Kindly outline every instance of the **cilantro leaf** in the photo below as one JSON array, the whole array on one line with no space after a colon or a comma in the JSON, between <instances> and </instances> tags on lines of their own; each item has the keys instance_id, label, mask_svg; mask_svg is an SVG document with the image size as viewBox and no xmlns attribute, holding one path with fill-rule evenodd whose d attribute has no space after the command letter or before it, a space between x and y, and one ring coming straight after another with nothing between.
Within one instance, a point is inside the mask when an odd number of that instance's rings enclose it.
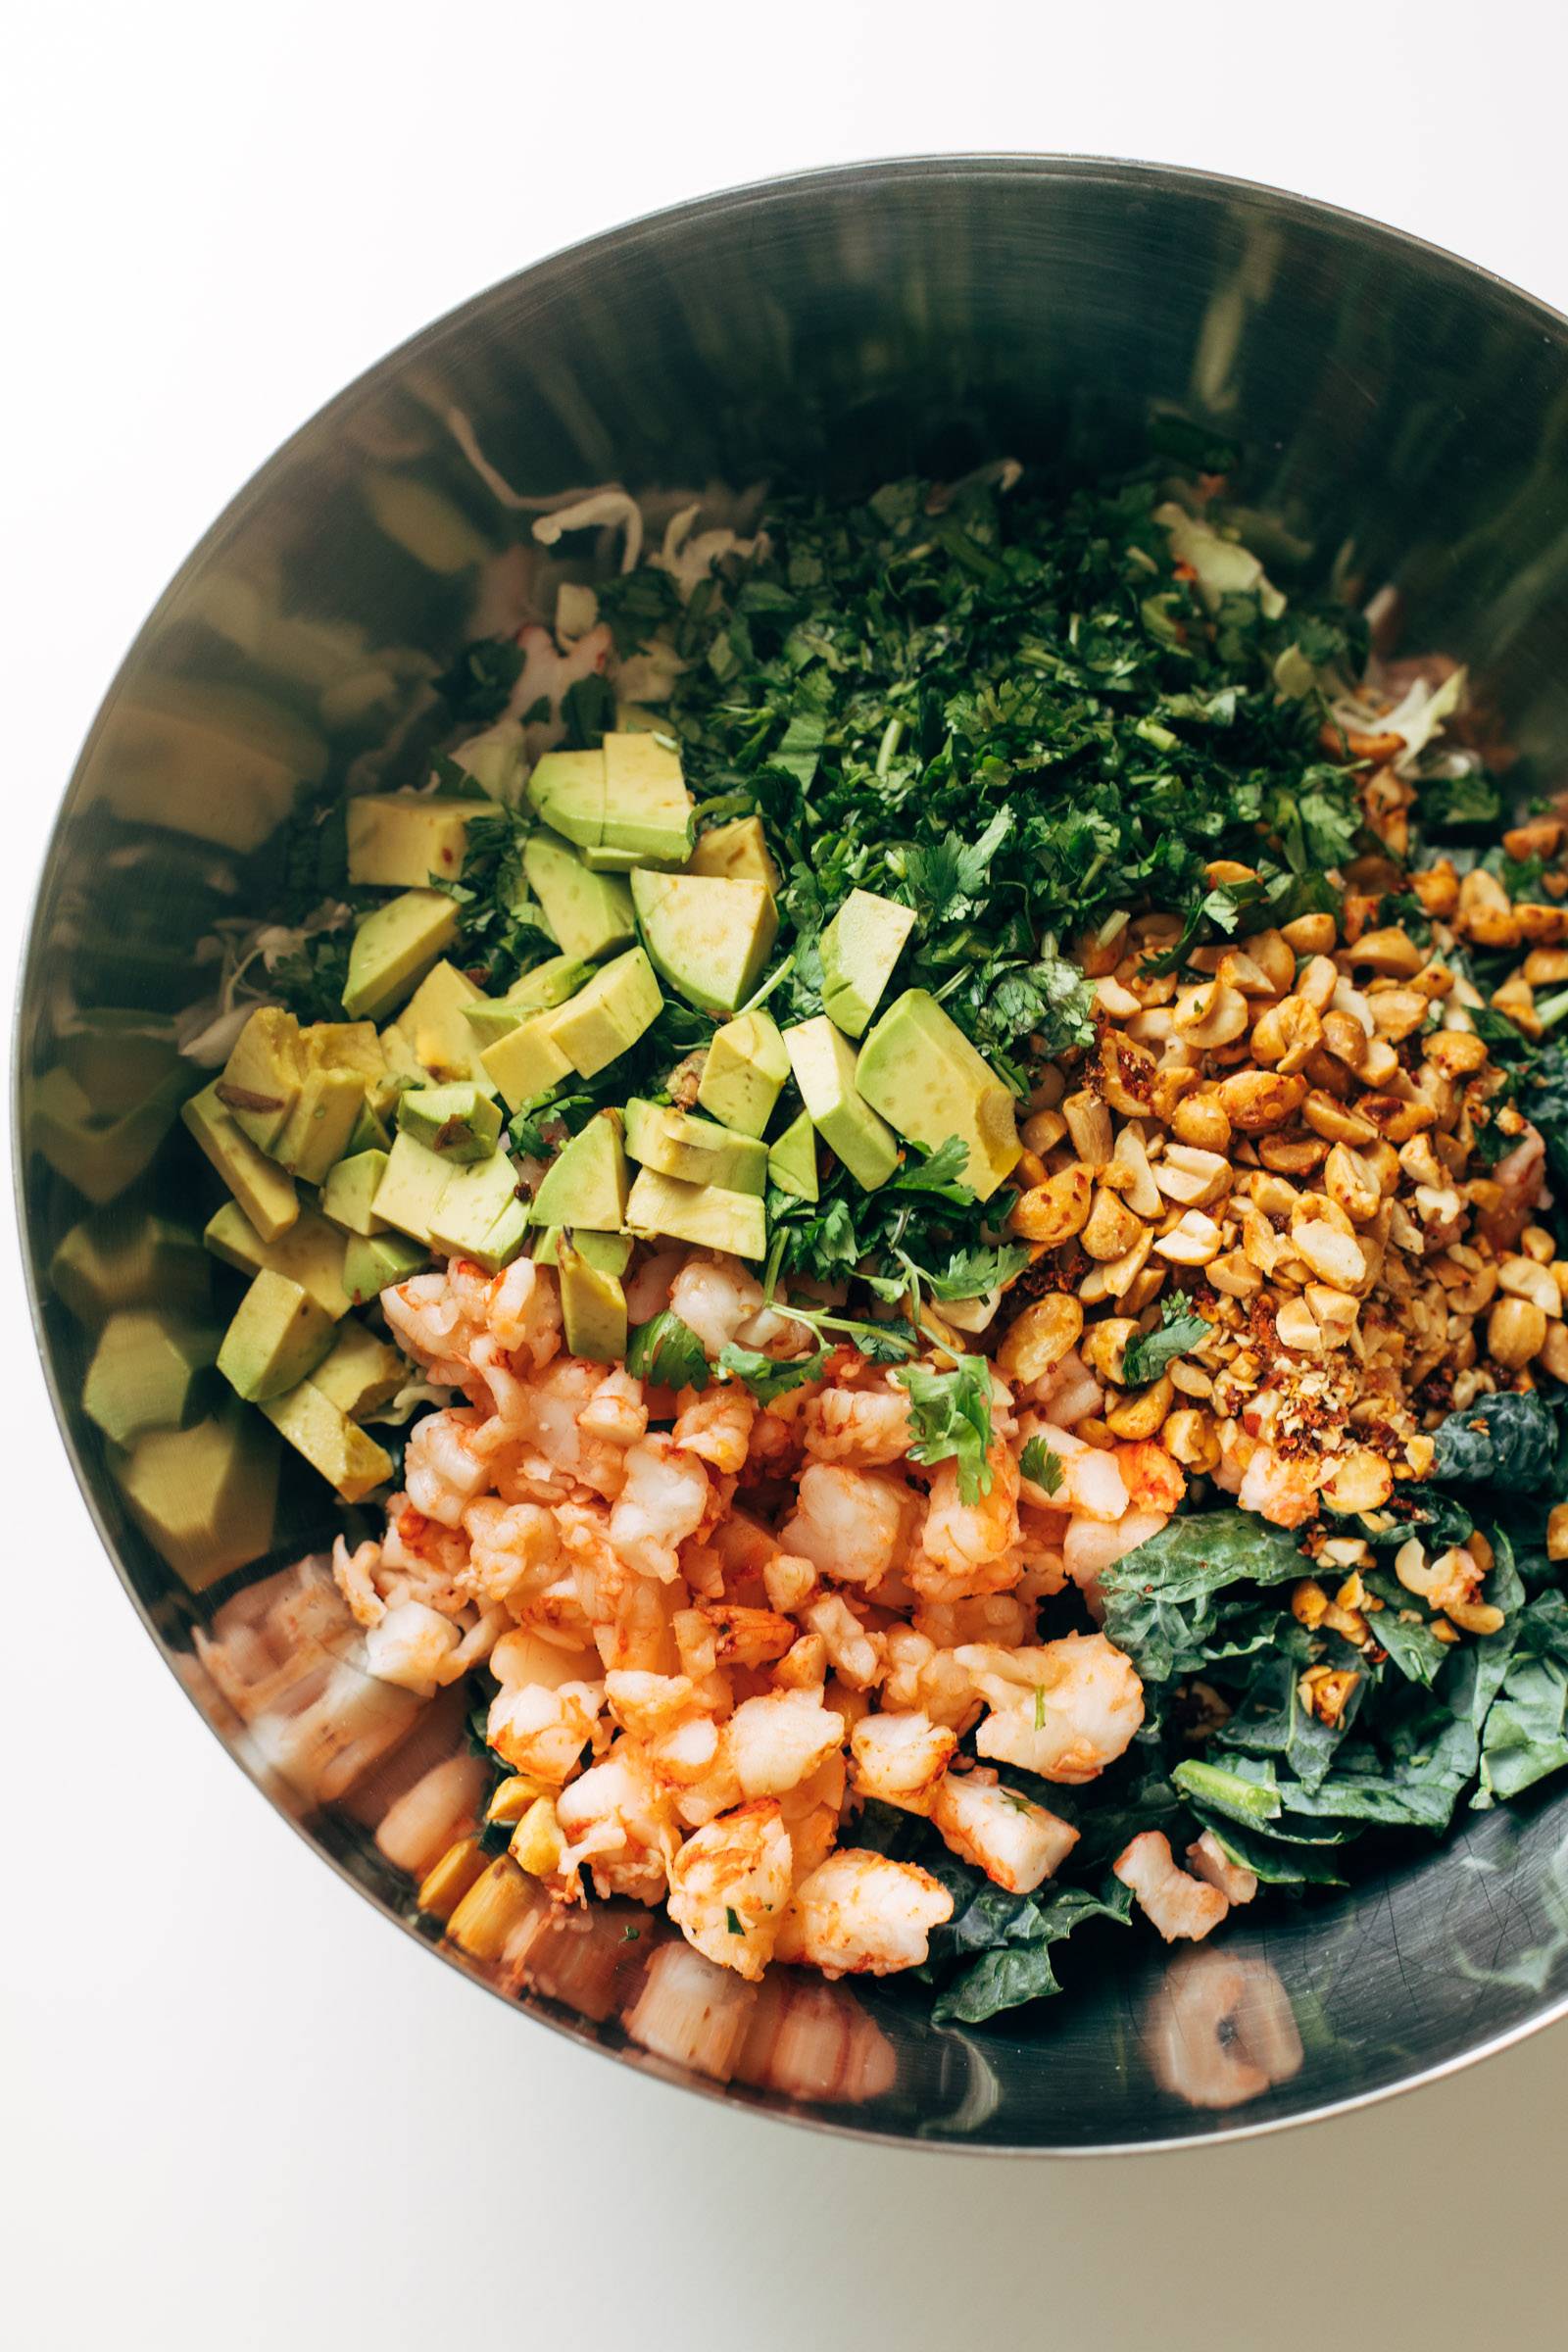
<instances>
[{"instance_id":1,"label":"cilantro leaf","mask_svg":"<svg viewBox=\"0 0 1568 2352\"><path fill-rule=\"evenodd\" d=\"M625 1359L627 1372L658 1387L706 1389L710 1380L710 1366L698 1336L672 1309L666 1308L650 1320L633 1328L629 1334Z\"/></svg>"},{"instance_id":2,"label":"cilantro leaf","mask_svg":"<svg viewBox=\"0 0 1568 2352\"><path fill-rule=\"evenodd\" d=\"M1162 1321L1154 1331L1135 1336L1126 1346L1122 1359L1126 1386L1142 1387L1159 1378L1169 1364L1209 1338L1213 1327L1179 1295L1167 1296L1161 1302Z\"/></svg>"},{"instance_id":3,"label":"cilantro leaf","mask_svg":"<svg viewBox=\"0 0 1568 2352\"><path fill-rule=\"evenodd\" d=\"M1037 1435L1026 1442L1020 1456L1020 1470L1023 1478L1041 1489L1050 1495L1054 1495L1061 1488L1064 1473L1060 1458L1049 1446L1043 1437Z\"/></svg>"},{"instance_id":4,"label":"cilantro leaf","mask_svg":"<svg viewBox=\"0 0 1568 2352\"><path fill-rule=\"evenodd\" d=\"M821 1378L831 1351L825 1345L808 1355L780 1360L732 1342L725 1345L718 1358L718 1369L744 1384L760 1404L767 1405L776 1397L796 1388Z\"/></svg>"},{"instance_id":5,"label":"cilantro leaf","mask_svg":"<svg viewBox=\"0 0 1568 2352\"><path fill-rule=\"evenodd\" d=\"M965 1356L953 1369L943 1372L921 1364L906 1364L893 1375L910 1396L911 1458L927 1465L956 1460L960 1500L972 1506L991 1491L994 1475L987 1457L993 1435L990 1369L984 1357Z\"/></svg>"}]
</instances>

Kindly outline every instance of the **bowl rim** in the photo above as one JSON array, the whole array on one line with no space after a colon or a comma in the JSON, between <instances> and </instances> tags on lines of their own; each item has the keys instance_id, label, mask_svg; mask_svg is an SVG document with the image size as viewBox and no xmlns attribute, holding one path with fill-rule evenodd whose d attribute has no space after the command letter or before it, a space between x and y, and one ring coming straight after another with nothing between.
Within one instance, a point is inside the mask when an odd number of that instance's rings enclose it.
<instances>
[{"instance_id":1,"label":"bowl rim","mask_svg":"<svg viewBox=\"0 0 1568 2352\"><path fill-rule=\"evenodd\" d=\"M37 863L17 961L10 1038L11 1176L28 1319L56 1427L85 1510L116 1578L174 1685L253 1792L339 1881L476 1991L602 2060L740 2114L826 2133L859 2145L980 2158L1071 2161L1191 2152L1278 2134L1378 2105L1494 2058L1568 2016L1568 1988L1482 2041L1387 2082L1253 2121L1204 2122L1200 2129L1122 2142L1008 2142L914 2135L827 2114L681 2068L627 2040L612 2046L553 2007L529 2006L468 1968L444 1940L430 1937L311 1834L302 1815L279 1803L184 1684L120 1555L72 1424L44 1333L42 1269L35 1262L23 1139L26 1042L23 1026L43 945L40 923L51 879L94 752L144 643L165 613L264 498L300 445L490 305L505 289L527 282L548 292L552 282L666 233L743 209L761 211L815 188L843 191L920 179L1102 182L1129 192L1177 189L1310 226L1327 226L1394 255L1415 256L1457 281L1487 286L1503 311L1568 348L1568 315L1509 278L1437 242L1344 206L1262 181L1187 166L1084 151L959 150L864 158L769 175L665 205L562 245L480 288L401 340L317 408L258 463L187 554L148 610L111 678L83 736Z\"/></svg>"}]
</instances>

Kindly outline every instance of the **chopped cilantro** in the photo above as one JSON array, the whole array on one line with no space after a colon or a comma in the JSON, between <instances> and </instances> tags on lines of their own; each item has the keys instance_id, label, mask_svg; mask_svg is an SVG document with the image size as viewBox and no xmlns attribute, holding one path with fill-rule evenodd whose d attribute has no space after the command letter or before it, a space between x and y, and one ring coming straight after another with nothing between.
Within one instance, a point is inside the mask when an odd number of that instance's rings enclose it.
<instances>
[{"instance_id":1,"label":"chopped cilantro","mask_svg":"<svg viewBox=\"0 0 1568 2352\"><path fill-rule=\"evenodd\" d=\"M777 1360L760 1351L729 1342L718 1356L718 1369L744 1384L759 1402L766 1405L779 1396L822 1376L831 1350L824 1345L808 1355Z\"/></svg>"},{"instance_id":2,"label":"chopped cilantro","mask_svg":"<svg viewBox=\"0 0 1568 2352\"><path fill-rule=\"evenodd\" d=\"M665 1309L650 1320L633 1328L629 1335L625 1359L627 1372L658 1387L706 1389L710 1380L710 1368L700 1339L672 1309Z\"/></svg>"},{"instance_id":3,"label":"chopped cilantro","mask_svg":"<svg viewBox=\"0 0 1568 2352\"><path fill-rule=\"evenodd\" d=\"M987 1455L992 1441L991 1373L985 1358L967 1355L945 1373L920 1364L908 1364L896 1371L893 1378L907 1391L910 1398L910 1457L927 1465L956 1460L960 1500L972 1506L991 1491L994 1475Z\"/></svg>"},{"instance_id":4,"label":"chopped cilantro","mask_svg":"<svg viewBox=\"0 0 1568 2352\"><path fill-rule=\"evenodd\" d=\"M1037 1486L1050 1495L1054 1495L1060 1490L1063 1480L1063 1468L1060 1458L1040 1435L1027 1440L1020 1456L1020 1470L1024 1479Z\"/></svg>"},{"instance_id":5,"label":"chopped cilantro","mask_svg":"<svg viewBox=\"0 0 1568 2352\"><path fill-rule=\"evenodd\" d=\"M1168 1296L1161 1301L1161 1323L1154 1331L1133 1337L1123 1351L1124 1383L1130 1387L1145 1386L1158 1378L1172 1362L1209 1338L1212 1328L1180 1295Z\"/></svg>"}]
</instances>

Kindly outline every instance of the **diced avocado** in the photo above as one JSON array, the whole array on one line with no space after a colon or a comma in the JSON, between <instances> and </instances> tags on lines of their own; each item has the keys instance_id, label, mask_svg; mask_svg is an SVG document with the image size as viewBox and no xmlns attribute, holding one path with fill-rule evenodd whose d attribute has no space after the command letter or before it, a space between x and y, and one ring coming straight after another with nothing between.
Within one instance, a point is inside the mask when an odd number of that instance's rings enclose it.
<instances>
[{"instance_id":1,"label":"diced avocado","mask_svg":"<svg viewBox=\"0 0 1568 2352\"><path fill-rule=\"evenodd\" d=\"M645 1235L665 1235L718 1250L758 1259L766 1255L765 1217L762 1200L755 1195L735 1193L714 1186L686 1183L644 1166L636 1177L628 1200L626 1218L629 1229Z\"/></svg>"},{"instance_id":2,"label":"diced avocado","mask_svg":"<svg viewBox=\"0 0 1568 2352\"><path fill-rule=\"evenodd\" d=\"M595 1114L564 1144L542 1178L532 1201L531 1218L534 1225L584 1225L597 1231L617 1231L624 1222L628 1194L628 1172L619 1120L614 1113L604 1111Z\"/></svg>"},{"instance_id":3,"label":"diced avocado","mask_svg":"<svg viewBox=\"0 0 1568 2352\"><path fill-rule=\"evenodd\" d=\"M297 1283L334 1320L346 1313L351 1302L345 1284L345 1236L312 1208L302 1208L295 1223L274 1240L266 1241L247 1220L236 1203L228 1201L210 1220L203 1237L206 1248L224 1262L247 1274L270 1269Z\"/></svg>"},{"instance_id":4,"label":"diced avocado","mask_svg":"<svg viewBox=\"0 0 1568 2352\"><path fill-rule=\"evenodd\" d=\"M900 996L865 1038L859 1055L857 1082L862 1099L885 1116L901 1135L932 1151L957 1134L969 1149L965 1180L981 1200L989 1199L1016 1163L1022 1148L1017 1134L1013 1096L928 991L911 989Z\"/></svg>"},{"instance_id":5,"label":"diced avocado","mask_svg":"<svg viewBox=\"0 0 1568 2352\"><path fill-rule=\"evenodd\" d=\"M700 836L685 869L690 874L760 882L775 895L781 886L778 870L768 851L761 819L754 814L714 826Z\"/></svg>"},{"instance_id":6,"label":"diced avocado","mask_svg":"<svg viewBox=\"0 0 1568 2352\"><path fill-rule=\"evenodd\" d=\"M670 723L666 714L660 710L636 703L617 699L615 710L615 728L621 733L644 732L667 732Z\"/></svg>"},{"instance_id":7,"label":"diced avocado","mask_svg":"<svg viewBox=\"0 0 1568 2352\"><path fill-rule=\"evenodd\" d=\"M296 1282L266 1268L256 1275L223 1338L217 1356L219 1370L240 1396L253 1402L279 1396L305 1378L331 1348L335 1322Z\"/></svg>"},{"instance_id":8,"label":"diced avocado","mask_svg":"<svg viewBox=\"0 0 1568 2352\"><path fill-rule=\"evenodd\" d=\"M300 1051L304 1068L353 1072L364 1078L368 1094L384 1086L387 1070L384 1048L374 1023L367 1018L342 1021L318 1021L300 1029Z\"/></svg>"},{"instance_id":9,"label":"diced avocado","mask_svg":"<svg viewBox=\"0 0 1568 2352\"><path fill-rule=\"evenodd\" d=\"M368 1102L363 1107L349 1142L346 1157L356 1156L363 1152L373 1151L385 1152L390 1149L391 1134L383 1120Z\"/></svg>"},{"instance_id":10,"label":"diced avocado","mask_svg":"<svg viewBox=\"0 0 1568 2352\"><path fill-rule=\"evenodd\" d=\"M490 799L513 808L520 798L525 760L523 728L519 720L504 720L455 747L450 757L480 785Z\"/></svg>"},{"instance_id":11,"label":"diced avocado","mask_svg":"<svg viewBox=\"0 0 1568 2352\"><path fill-rule=\"evenodd\" d=\"M371 1237L350 1236L344 1254L343 1281L349 1298L356 1306L373 1301L385 1288L410 1278L429 1264L428 1250L401 1235L389 1232Z\"/></svg>"},{"instance_id":12,"label":"diced avocado","mask_svg":"<svg viewBox=\"0 0 1568 2352\"><path fill-rule=\"evenodd\" d=\"M114 1311L153 1300L170 1312L199 1314L208 1305L211 1290L210 1267L195 1232L142 1209L131 1212L105 1209L72 1228L56 1249L49 1267L50 1282L71 1312L82 1323L94 1323Z\"/></svg>"},{"instance_id":13,"label":"diced avocado","mask_svg":"<svg viewBox=\"0 0 1568 2352\"><path fill-rule=\"evenodd\" d=\"M559 1010L533 1014L483 1051L481 1058L485 1074L498 1088L509 1108L514 1110L543 1097L571 1073L573 1065L564 1047L556 1042L554 1027Z\"/></svg>"},{"instance_id":14,"label":"diced avocado","mask_svg":"<svg viewBox=\"0 0 1568 2352\"><path fill-rule=\"evenodd\" d=\"M543 830L531 836L524 848L522 863L527 880L564 956L591 961L630 943L636 935L631 896L625 883L612 875L590 872L574 850Z\"/></svg>"},{"instance_id":15,"label":"diced avocado","mask_svg":"<svg viewBox=\"0 0 1568 2352\"><path fill-rule=\"evenodd\" d=\"M397 1114L399 1132L410 1135L449 1161L459 1163L488 1159L495 1153L502 1122L501 1110L494 1099L469 1081L407 1091L399 1100Z\"/></svg>"},{"instance_id":16,"label":"diced avocado","mask_svg":"<svg viewBox=\"0 0 1568 2352\"><path fill-rule=\"evenodd\" d=\"M893 1174L899 1158L895 1134L857 1091L857 1052L824 1014L783 1031L796 1082L812 1123L863 1190L875 1190Z\"/></svg>"},{"instance_id":17,"label":"diced avocado","mask_svg":"<svg viewBox=\"0 0 1568 2352\"><path fill-rule=\"evenodd\" d=\"M705 1010L733 1012L754 990L777 933L777 913L771 892L760 882L682 874L667 875L639 868L631 876L631 890L643 942L656 968L692 1004Z\"/></svg>"},{"instance_id":18,"label":"diced avocado","mask_svg":"<svg viewBox=\"0 0 1568 2352\"><path fill-rule=\"evenodd\" d=\"M408 996L457 937L458 904L443 893L423 888L408 891L368 914L359 923L351 946L343 1004L351 1016L380 1020Z\"/></svg>"},{"instance_id":19,"label":"diced avocado","mask_svg":"<svg viewBox=\"0 0 1568 2352\"><path fill-rule=\"evenodd\" d=\"M480 992L468 978L446 960L433 967L383 1041L388 1059L404 1069L411 1065L439 1082L469 1078L489 1086L481 1066L479 1049L466 1009L480 999Z\"/></svg>"},{"instance_id":20,"label":"diced avocado","mask_svg":"<svg viewBox=\"0 0 1568 2352\"><path fill-rule=\"evenodd\" d=\"M374 1200L374 1213L392 1227L428 1246L432 1239L431 1221L454 1164L406 1132L400 1132L394 1141L388 1163Z\"/></svg>"},{"instance_id":21,"label":"diced avocado","mask_svg":"<svg viewBox=\"0 0 1568 2352\"><path fill-rule=\"evenodd\" d=\"M234 1045L217 1088L219 1101L229 1110L245 1135L264 1152L273 1153L299 1096L303 1073L299 1024L294 1015L276 1006L260 1006L251 1014Z\"/></svg>"},{"instance_id":22,"label":"diced avocado","mask_svg":"<svg viewBox=\"0 0 1568 2352\"><path fill-rule=\"evenodd\" d=\"M186 1127L234 1197L248 1221L266 1241L273 1241L294 1223L300 1211L295 1180L241 1131L233 1115L219 1099L217 1083L209 1085L185 1103L181 1115Z\"/></svg>"},{"instance_id":23,"label":"diced avocado","mask_svg":"<svg viewBox=\"0 0 1568 2352\"><path fill-rule=\"evenodd\" d=\"M188 1422L207 1390L206 1378L218 1351L218 1333L214 1329L182 1321L172 1315L141 1308L113 1313L104 1328L83 1381L82 1408L113 1442L125 1447L150 1429L178 1427Z\"/></svg>"},{"instance_id":24,"label":"diced avocado","mask_svg":"<svg viewBox=\"0 0 1568 2352\"><path fill-rule=\"evenodd\" d=\"M362 1323L349 1317L339 1327L331 1348L310 1376L311 1381L342 1413L355 1420L389 1400L409 1377L409 1367L399 1350L380 1340Z\"/></svg>"},{"instance_id":25,"label":"diced avocado","mask_svg":"<svg viewBox=\"0 0 1568 2352\"><path fill-rule=\"evenodd\" d=\"M633 1098L625 1106L626 1151L632 1158L683 1181L715 1184L724 1189L760 1195L765 1187L767 1152L763 1143L673 1108Z\"/></svg>"},{"instance_id":26,"label":"diced avocado","mask_svg":"<svg viewBox=\"0 0 1568 2352\"><path fill-rule=\"evenodd\" d=\"M914 910L862 889L854 889L821 934L822 1002L829 1018L851 1038L860 1038L870 1021L916 920Z\"/></svg>"},{"instance_id":27,"label":"diced avocado","mask_svg":"<svg viewBox=\"0 0 1568 2352\"><path fill-rule=\"evenodd\" d=\"M475 1050L481 1057L487 1049L518 1026L522 1017L504 1001L482 997L464 1007L464 1017L469 1026Z\"/></svg>"},{"instance_id":28,"label":"diced avocado","mask_svg":"<svg viewBox=\"0 0 1568 2352\"><path fill-rule=\"evenodd\" d=\"M393 1464L386 1452L346 1417L337 1404L309 1381L304 1381L284 1395L262 1402L263 1411L288 1444L327 1480L345 1501L356 1502L392 1476Z\"/></svg>"},{"instance_id":29,"label":"diced avocado","mask_svg":"<svg viewBox=\"0 0 1568 2352\"><path fill-rule=\"evenodd\" d=\"M629 1049L657 1018L663 1001L647 956L639 946L629 950L599 969L579 992L549 1016L551 1038L581 1076L591 1077Z\"/></svg>"},{"instance_id":30,"label":"diced avocado","mask_svg":"<svg viewBox=\"0 0 1568 2352\"><path fill-rule=\"evenodd\" d=\"M430 1217L431 1237L436 1247L452 1255L471 1258L493 1273L512 1261L524 1247L529 1221L527 1204L519 1196L515 1170L506 1152L496 1152L483 1161L454 1168Z\"/></svg>"},{"instance_id":31,"label":"diced avocado","mask_svg":"<svg viewBox=\"0 0 1568 2352\"><path fill-rule=\"evenodd\" d=\"M587 1262L605 1272L623 1277L631 1258L635 1245L630 1235L588 1230L574 1225L570 1230L573 1247ZM556 1264L562 1226L550 1226L537 1234L532 1254L536 1263L547 1265Z\"/></svg>"},{"instance_id":32,"label":"diced avocado","mask_svg":"<svg viewBox=\"0 0 1568 2352\"><path fill-rule=\"evenodd\" d=\"M820 1197L816 1155L815 1133L809 1114L803 1109L768 1150L768 1177L773 1186L813 1203Z\"/></svg>"},{"instance_id":33,"label":"diced avocado","mask_svg":"<svg viewBox=\"0 0 1568 2352\"><path fill-rule=\"evenodd\" d=\"M200 1592L264 1554L271 1547L278 1465L277 1442L261 1421L230 1398L219 1413L182 1431L161 1430L144 1435L115 1471L130 1511L148 1540L191 1591Z\"/></svg>"},{"instance_id":34,"label":"diced avocado","mask_svg":"<svg viewBox=\"0 0 1568 2352\"><path fill-rule=\"evenodd\" d=\"M603 828L599 843L586 848L587 862L598 870L626 870L633 866L683 866L690 855L693 803L683 781L679 753L669 739L652 732L606 733L603 743L605 789Z\"/></svg>"},{"instance_id":35,"label":"diced avocado","mask_svg":"<svg viewBox=\"0 0 1568 2352\"><path fill-rule=\"evenodd\" d=\"M351 798L346 805L347 879L351 886L419 889L428 885L432 876L445 882L460 879L466 852L467 826L474 815L491 805L484 801L406 792Z\"/></svg>"},{"instance_id":36,"label":"diced avocado","mask_svg":"<svg viewBox=\"0 0 1568 2352\"><path fill-rule=\"evenodd\" d=\"M482 1051L537 1013L550 1010L566 1001L591 976L592 966L573 956L562 955L545 960L520 977L500 1000L481 998L463 1006L464 1016L472 1031L477 1048Z\"/></svg>"},{"instance_id":37,"label":"diced avocado","mask_svg":"<svg viewBox=\"0 0 1568 2352\"><path fill-rule=\"evenodd\" d=\"M759 1009L739 1015L716 1030L710 1045L698 1093L699 1105L722 1124L752 1137L762 1137L790 1071L789 1056L777 1024L765 1010Z\"/></svg>"},{"instance_id":38,"label":"diced avocado","mask_svg":"<svg viewBox=\"0 0 1568 2352\"><path fill-rule=\"evenodd\" d=\"M273 1150L279 1164L304 1181L319 1184L346 1151L366 1103L366 1078L353 1069L314 1067L306 1070L297 1102Z\"/></svg>"},{"instance_id":39,"label":"diced avocado","mask_svg":"<svg viewBox=\"0 0 1568 2352\"><path fill-rule=\"evenodd\" d=\"M603 837L606 790L605 761L602 750L546 752L535 764L527 783L527 798L544 823L581 847L597 847Z\"/></svg>"},{"instance_id":40,"label":"diced avocado","mask_svg":"<svg viewBox=\"0 0 1568 2352\"><path fill-rule=\"evenodd\" d=\"M604 1362L618 1362L624 1357L629 1331L625 1294L619 1278L591 1264L564 1237L559 1247L558 1265L564 1331L566 1348L571 1355Z\"/></svg>"},{"instance_id":41,"label":"diced avocado","mask_svg":"<svg viewBox=\"0 0 1568 2352\"><path fill-rule=\"evenodd\" d=\"M25 1094L27 1143L64 1178L98 1206L122 1194L145 1171L176 1116L189 1075L177 1068L133 1107L104 1120L77 1080L63 1066L55 1066L30 1084Z\"/></svg>"},{"instance_id":42,"label":"diced avocado","mask_svg":"<svg viewBox=\"0 0 1568 2352\"><path fill-rule=\"evenodd\" d=\"M329 1171L318 1198L321 1211L328 1219L352 1232L366 1237L383 1230L383 1221L375 1215L372 1203L388 1163L389 1152L372 1148L345 1157Z\"/></svg>"}]
</instances>

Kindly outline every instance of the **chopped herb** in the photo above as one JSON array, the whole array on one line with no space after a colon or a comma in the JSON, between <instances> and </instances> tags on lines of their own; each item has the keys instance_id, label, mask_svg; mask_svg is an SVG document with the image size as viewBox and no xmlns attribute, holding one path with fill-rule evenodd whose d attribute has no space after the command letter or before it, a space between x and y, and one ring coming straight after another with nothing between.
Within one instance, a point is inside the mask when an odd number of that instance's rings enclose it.
<instances>
[{"instance_id":1,"label":"chopped herb","mask_svg":"<svg viewBox=\"0 0 1568 2352\"><path fill-rule=\"evenodd\" d=\"M910 1398L910 1457L927 1465L956 1461L960 1500L972 1506L991 1491L994 1475L988 1456L993 1435L990 1367L985 1358L965 1355L952 1370L940 1372L919 1364L908 1364L896 1371L893 1378L907 1391Z\"/></svg>"},{"instance_id":2,"label":"chopped herb","mask_svg":"<svg viewBox=\"0 0 1568 2352\"><path fill-rule=\"evenodd\" d=\"M1020 1455L1020 1469L1022 1477L1054 1496L1060 1489L1063 1482L1063 1468L1060 1458L1040 1436L1036 1436L1027 1441Z\"/></svg>"},{"instance_id":3,"label":"chopped herb","mask_svg":"<svg viewBox=\"0 0 1568 2352\"><path fill-rule=\"evenodd\" d=\"M1124 1381L1130 1387L1142 1387L1157 1379L1174 1361L1211 1337L1212 1326L1178 1294L1161 1300L1161 1324L1152 1332L1133 1337L1123 1351Z\"/></svg>"},{"instance_id":4,"label":"chopped herb","mask_svg":"<svg viewBox=\"0 0 1568 2352\"><path fill-rule=\"evenodd\" d=\"M778 1396L798 1387L822 1377L831 1350L824 1345L809 1354L786 1359L773 1358L760 1351L730 1343L723 1348L717 1360L719 1370L742 1382L760 1404L768 1404Z\"/></svg>"},{"instance_id":5,"label":"chopped herb","mask_svg":"<svg viewBox=\"0 0 1568 2352\"><path fill-rule=\"evenodd\" d=\"M727 1931L731 1936L742 1936L747 1932L734 1907L726 1906L725 1912Z\"/></svg>"},{"instance_id":6,"label":"chopped herb","mask_svg":"<svg viewBox=\"0 0 1568 2352\"><path fill-rule=\"evenodd\" d=\"M657 1387L706 1389L710 1377L708 1360L698 1336L672 1309L665 1309L649 1321L633 1328L629 1334L625 1359L627 1372Z\"/></svg>"}]
</instances>

